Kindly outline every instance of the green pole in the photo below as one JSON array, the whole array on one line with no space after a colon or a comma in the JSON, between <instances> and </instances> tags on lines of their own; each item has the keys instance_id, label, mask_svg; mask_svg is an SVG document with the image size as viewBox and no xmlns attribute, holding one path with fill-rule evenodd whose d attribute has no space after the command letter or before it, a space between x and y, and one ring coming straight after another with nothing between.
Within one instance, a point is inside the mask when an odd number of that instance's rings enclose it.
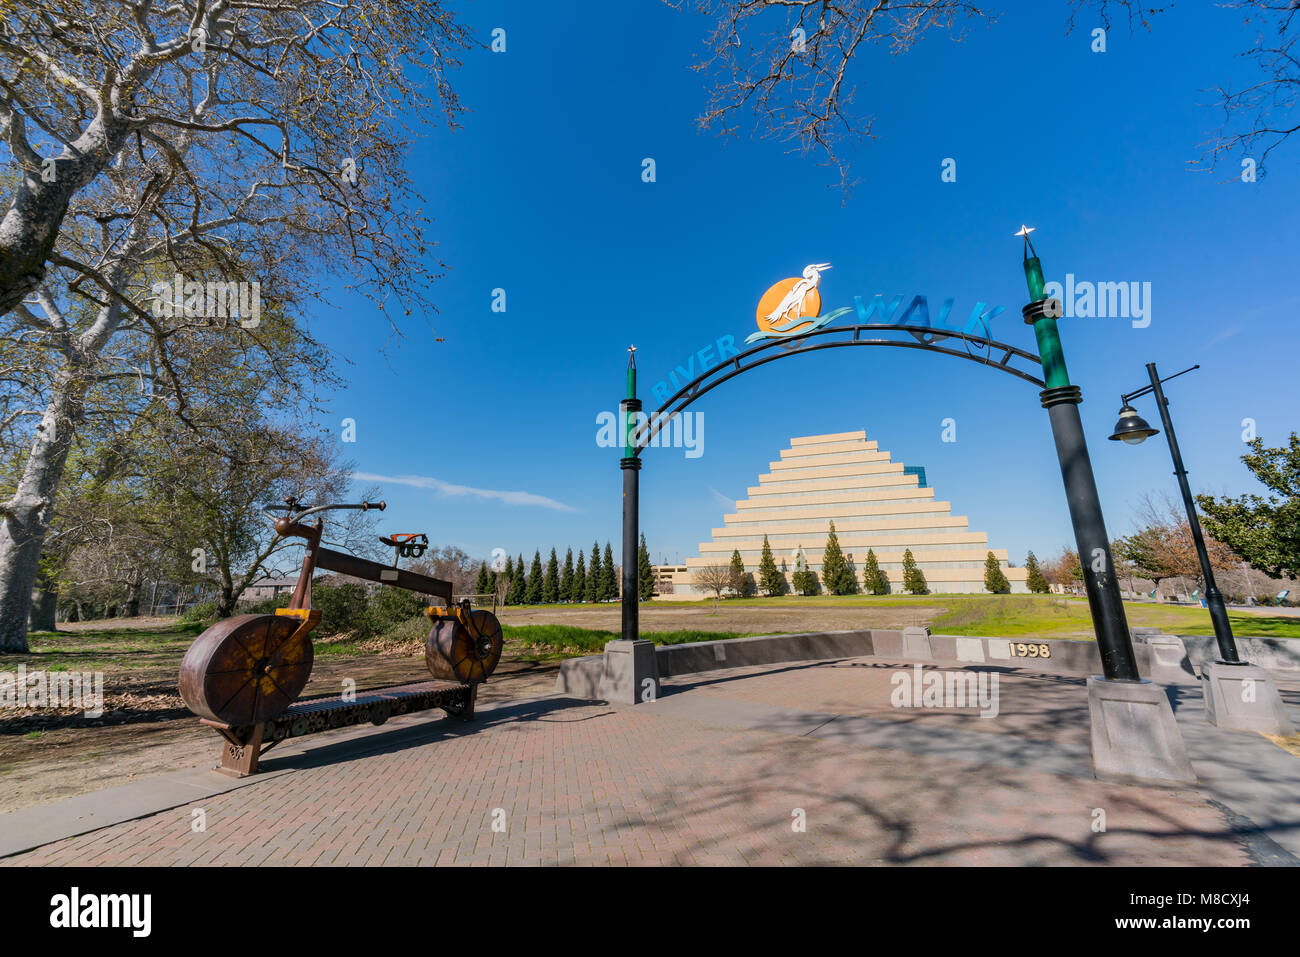
<instances>
[{"instance_id":1,"label":"green pole","mask_svg":"<svg viewBox=\"0 0 1300 957\"><path fill-rule=\"evenodd\" d=\"M624 417L624 433L625 437L624 458L630 458L636 454L635 445L635 430L636 416L633 410L625 408ZM630 346L629 351L629 363L626 374L626 400L636 400L636 371L634 358L635 346Z\"/></svg>"},{"instance_id":2,"label":"green pole","mask_svg":"<svg viewBox=\"0 0 1300 957\"><path fill-rule=\"evenodd\" d=\"M1045 389L1040 393L1041 404L1048 412L1062 476L1105 678L1109 680L1136 681L1139 677L1115 572L1105 525L1078 407L1082 400L1080 389L1070 383L1057 327L1056 308L1049 308L1041 264L1028 238L1029 227L1022 227L1020 234L1025 240L1024 270L1031 301L1022 311L1026 323L1033 325L1044 372Z\"/></svg>"},{"instance_id":3,"label":"green pole","mask_svg":"<svg viewBox=\"0 0 1300 957\"><path fill-rule=\"evenodd\" d=\"M1044 371L1045 386L1050 389L1071 385L1065 362L1056 317L1043 315L1032 322ZM1045 286L1041 263L1034 251L1026 231L1024 235L1025 247L1023 265L1031 303L1039 302L1046 299Z\"/></svg>"}]
</instances>

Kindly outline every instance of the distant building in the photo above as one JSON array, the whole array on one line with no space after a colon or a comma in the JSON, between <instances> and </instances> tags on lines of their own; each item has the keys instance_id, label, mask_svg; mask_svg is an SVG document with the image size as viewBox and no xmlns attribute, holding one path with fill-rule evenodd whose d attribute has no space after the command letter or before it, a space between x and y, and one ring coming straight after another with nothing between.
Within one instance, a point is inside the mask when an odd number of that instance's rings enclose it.
<instances>
[{"instance_id":1,"label":"distant building","mask_svg":"<svg viewBox=\"0 0 1300 957\"><path fill-rule=\"evenodd\" d=\"M712 540L700 545L700 557L688 559L685 566L660 566L675 598L702 598L712 594L694 584L694 570L711 565L727 565L736 549L757 587L763 539L766 533L776 562L789 586L800 548L808 567L821 578L822 557L830 521L834 521L839 542L861 585L864 563L870 547L895 594L902 592L904 550L909 548L932 593L984 593L984 572L988 551L995 553L1013 593L1027 592L1027 570L1008 566L1006 549L989 549L987 533L971 531L965 516L951 515L951 503L937 500L923 468L895 462L861 431L794 438L744 499L736 503L736 513L724 515L724 526L712 529Z\"/></svg>"},{"instance_id":2,"label":"distant building","mask_svg":"<svg viewBox=\"0 0 1300 957\"><path fill-rule=\"evenodd\" d=\"M269 576L255 580L246 587L240 600L250 602L259 602L285 593L292 594L297 582L297 575L292 578L285 577Z\"/></svg>"},{"instance_id":3,"label":"distant building","mask_svg":"<svg viewBox=\"0 0 1300 957\"><path fill-rule=\"evenodd\" d=\"M655 583L654 594L662 596L674 595L673 576L686 573L689 569L684 565L661 565L652 567L652 575Z\"/></svg>"}]
</instances>

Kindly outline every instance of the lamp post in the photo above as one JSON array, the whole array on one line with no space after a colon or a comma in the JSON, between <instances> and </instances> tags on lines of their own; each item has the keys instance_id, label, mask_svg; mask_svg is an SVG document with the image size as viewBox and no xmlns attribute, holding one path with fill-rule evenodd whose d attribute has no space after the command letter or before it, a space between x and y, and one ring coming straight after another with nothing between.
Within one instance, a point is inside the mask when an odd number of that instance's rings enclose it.
<instances>
[{"instance_id":1,"label":"lamp post","mask_svg":"<svg viewBox=\"0 0 1300 957\"><path fill-rule=\"evenodd\" d=\"M1221 728L1290 736L1296 732L1272 677L1265 670L1240 659L1221 593L1217 587L1171 419L1161 383L1199 368L1197 364L1162 380L1159 376L1155 363L1147 363L1150 385L1123 396L1119 419L1110 439L1136 445L1158 432L1145 421L1130 404L1132 399L1151 393L1155 396L1167 438L1206 588L1206 604L1209 609L1220 657L1203 665L1201 676L1203 700L1208 721Z\"/></svg>"},{"instance_id":2,"label":"lamp post","mask_svg":"<svg viewBox=\"0 0 1300 957\"><path fill-rule=\"evenodd\" d=\"M1148 363L1146 367L1150 378L1150 385L1123 395L1119 421L1109 438L1132 445L1139 444L1160 431L1149 426L1130 404L1132 399L1151 393L1155 396L1167 439L1205 585L1205 598L1213 626L1222 664L1242 665L1225 606L1211 566L1183 461L1168 409L1168 401L1161 386L1163 382L1200 368L1198 364L1163 379L1159 377L1155 363Z\"/></svg>"},{"instance_id":3,"label":"lamp post","mask_svg":"<svg viewBox=\"0 0 1300 957\"><path fill-rule=\"evenodd\" d=\"M626 396L621 404L624 438L624 449L620 464L623 475L622 560L621 585L621 638L626 641L635 641L639 638L638 577L639 566L637 551L639 527L639 472L642 462L637 454L636 425L642 406L636 394L635 346L628 346L629 362L627 370Z\"/></svg>"}]
</instances>

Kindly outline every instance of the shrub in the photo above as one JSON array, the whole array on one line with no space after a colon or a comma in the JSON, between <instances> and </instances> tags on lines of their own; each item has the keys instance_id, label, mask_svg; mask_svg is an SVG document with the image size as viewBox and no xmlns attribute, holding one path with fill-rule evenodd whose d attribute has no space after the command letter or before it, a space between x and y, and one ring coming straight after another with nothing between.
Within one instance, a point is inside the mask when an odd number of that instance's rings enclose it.
<instances>
[{"instance_id":1,"label":"shrub","mask_svg":"<svg viewBox=\"0 0 1300 957\"><path fill-rule=\"evenodd\" d=\"M184 611L181 616L181 621L186 624L200 624L216 618L217 609L214 602L208 601L195 604Z\"/></svg>"},{"instance_id":2,"label":"shrub","mask_svg":"<svg viewBox=\"0 0 1300 957\"><path fill-rule=\"evenodd\" d=\"M266 614L274 614L276 609L288 607L291 597L291 593L285 592L246 606L241 613Z\"/></svg>"},{"instance_id":3,"label":"shrub","mask_svg":"<svg viewBox=\"0 0 1300 957\"><path fill-rule=\"evenodd\" d=\"M383 635L400 625L418 618L426 633L429 629L428 619L422 615L427 602L415 593L402 589L390 587L382 587L369 596L369 603L364 626L369 635Z\"/></svg>"},{"instance_id":4,"label":"shrub","mask_svg":"<svg viewBox=\"0 0 1300 957\"><path fill-rule=\"evenodd\" d=\"M373 633L369 629L368 610L369 598L363 585L353 583L331 584L327 582L313 583L312 596L312 608L322 611L322 617L315 634L321 637L351 632L358 638L370 637Z\"/></svg>"}]
</instances>

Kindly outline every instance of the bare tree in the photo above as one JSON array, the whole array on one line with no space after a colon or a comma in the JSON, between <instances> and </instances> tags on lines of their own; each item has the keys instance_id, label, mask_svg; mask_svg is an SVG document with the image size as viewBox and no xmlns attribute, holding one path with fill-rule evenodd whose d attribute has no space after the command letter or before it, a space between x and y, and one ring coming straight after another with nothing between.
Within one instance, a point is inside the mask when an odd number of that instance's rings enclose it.
<instances>
[{"instance_id":1,"label":"bare tree","mask_svg":"<svg viewBox=\"0 0 1300 957\"><path fill-rule=\"evenodd\" d=\"M959 41L969 20L995 21L995 15L971 0L697 0L694 5L716 23L707 41L708 52L695 66L711 75L710 98L698 124L728 136L735 133L746 115L759 136L789 144L792 151L820 156L823 164L836 169L842 189L850 188L847 153L851 144L874 137L872 116L856 110L851 60L876 47L895 55L904 54L927 33L938 32ZM1199 162L1212 166L1227 153L1256 151L1261 170L1269 153L1300 128L1293 116L1300 86L1300 63L1295 56L1295 25L1300 6L1295 0L1230 0L1222 5L1245 11L1246 20L1259 28L1256 42L1241 55L1257 64L1259 79L1239 89L1217 88L1226 119ZM1149 29L1155 16L1174 6L1134 0L1068 0L1067 33L1074 29L1085 12L1109 29L1113 17ZM679 7L685 0L664 0Z\"/></svg>"},{"instance_id":2,"label":"bare tree","mask_svg":"<svg viewBox=\"0 0 1300 957\"><path fill-rule=\"evenodd\" d=\"M25 448L0 511L0 650L23 650L33 582L70 450L87 417L96 414L97 387L114 378L132 377L186 421L194 379L177 335L218 322L280 375L277 398L287 404L311 389L297 366L316 345L300 334L271 343L275 327L256 314L262 290L285 320L334 273L369 295L391 318L430 306L423 291L438 273L426 264L425 221L401 160L410 137L400 117L428 115L434 105L453 123L459 107L445 76L468 37L437 0L182 0L164 6L153 2L14 0L0 25L0 135L14 162L1 182L8 205L0 224L0 396L0 437ZM149 348L121 348L134 337L147 339ZM418 86L427 79L435 88L435 103Z\"/></svg>"},{"instance_id":3,"label":"bare tree","mask_svg":"<svg viewBox=\"0 0 1300 957\"><path fill-rule=\"evenodd\" d=\"M855 88L849 76L851 60L867 47L885 47L893 56L907 52L926 32L939 31L960 39L960 21L976 18L992 19L977 4L963 0L906 0L894 4L885 0L697 0L696 6L717 23L707 40L708 53L694 68L712 75L710 101L698 124L728 136L735 133L744 113L752 114L754 133L785 143L801 154L819 153L824 164L836 168L843 189L851 186L843 146L872 136L872 119L854 114Z\"/></svg>"},{"instance_id":4,"label":"bare tree","mask_svg":"<svg viewBox=\"0 0 1300 957\"><path fill-rule=\"evenodd\" d=\"M1258 69L1254 81L1237 88L1215 87L1224 118L1222 125L1207 143L1199 164L1212 169L1223 159L1233 155L1255 159L1260 177L1264 174L1267 159L1272 152L1300 129L1300 118L1296 114L1297 99L1300 92L1300 61L1297 57L1297 17L1300 13L1300 4L1293 0L1237 0L1225 6L1245 11L1245 19L1256 26L1257 32L1253 45L1239 55L1253 62Z\"/></svg>"},{"instance_id":5,"label":"bare tree","mask_svg":"<svg viewBox=\"0 0 1300 957\"><path fill-rule=\"evenodd\" d=\"M713 592L716 606L724 591L732 587L735 581L730 565L711 564L694 570L693 575L694 582L706 589Z\"/></svg>"}]
</instances>

